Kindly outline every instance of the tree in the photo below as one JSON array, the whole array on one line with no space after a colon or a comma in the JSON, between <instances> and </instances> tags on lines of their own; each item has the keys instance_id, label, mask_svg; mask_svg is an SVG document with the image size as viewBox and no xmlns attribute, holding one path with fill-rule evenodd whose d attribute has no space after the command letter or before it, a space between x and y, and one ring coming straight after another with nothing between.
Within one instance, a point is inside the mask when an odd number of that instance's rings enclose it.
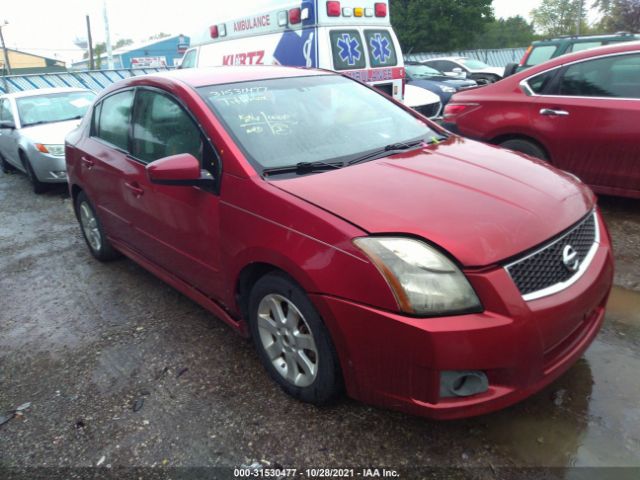
<instances>
[{"instance_id":1,"label":"tree","mask_svg":"<svg viewBox=\"0 0 640 480\"><path fill-rule=\"evenodd\" d=\"M101 57L106 51L106 42L100 42L95 45L93 50L94 52L94 63L96 69L100 69L102 61ZM114 50L122 47L130 45L134 43L132 39L119 39L113 46ZM88 52L83 53L83 58L88 58Z\"/></svg>"},{"instance_id":2,"label":"tree","mask_svg":"<svg viewBox=\"0 0 640 480\"><path fill-rule=\"evenodd\" d=\"M536 37L533 24L527 22L523 17L519 15L505 19L500 18L488 24L484 33L478 36L475 44L477 48L489 49L500 48L514 48L528 46Z\"/></svg>"},{"instance_id":3,"label":"tree","mask_svg":"<svg viewBox=\"0 0 640 480\"><path fill-rule=\"evenodd\" d=\"M603 15L600 24L601 30L611 33L621 31L634 32L640 32L640 0L597 0L594 5Z\"/></svg>"},{"instance_id":4,"label":"tree","mask_svg":"<svg viewBox=\"0 0 640 480\"><path fill-rule=\"evenodd\" d=\"M473 47L474 36L469 32L482 33L486 25L493 20L492 0L390 0L391 21L404 52L445 51Z\"/></svg>"},{"instance_id":5,"label":"tree","mask_svg":"<svg viewBox=\"0 0 640 480\"><path fill-rule=\"evenodd\" d=\"M160 32L160 33L153 35L148 38L148 40L157 40L169 37L171 37L171 35L167 33L163 32Z\"/></svg>"},{"instance_id":6,"label":"tree","mask_svg":"<svg viewBox=\"0 0 640 480\"><path fill-rule=\"evenodd\" d=\"M580 19L581 32L586 29L587 8L584 4L584 0L543 0L538 8L534 9L531 13L536 31L548 36L557 36L562 35L575 34L578 26L578 19Z\"/></svg>"}]
</instances>

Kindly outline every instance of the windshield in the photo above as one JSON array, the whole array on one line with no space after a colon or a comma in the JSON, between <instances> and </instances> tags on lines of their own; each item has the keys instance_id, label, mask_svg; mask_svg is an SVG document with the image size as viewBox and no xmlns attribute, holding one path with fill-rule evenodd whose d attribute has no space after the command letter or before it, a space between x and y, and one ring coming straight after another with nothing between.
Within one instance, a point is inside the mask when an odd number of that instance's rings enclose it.
<instances>
[{"instance_id":1,"label":"windshield","mask_svg":"<svg viewBox=\"0 0 640 480\"><path fill-rule=\"evenodd\" d=\"M405 63L405 68L407 72L411 77L416 78L426 78L434 76L444 76L444 74L433 68L425 65L406 65Z\"/></svg>"},{"instance_id":2,"label":"windshield","mask_svg":"<svg viewBox=\"0 0 640 480\"><path fill-rule=\"evenodd\" d=\"M491 68L487 64L481 61L473 59L468 58L466 59L462 59L461 62L462 63L467 67L471 69L480 69Z\"/></svg>"},{"instance_id":3,"label":"windshield","mask_svg":"<svg viewBox=\"0 0 640 480\"><path fill-rule=\"evenodd\" d=\"M380 94L352 80L336 75L287 78L202 87L199 91L258 170L295 165L301 162L314 162L336 160L347 161L373 150L382 148L390 144L407 142L419 138L429 139L438 135L425 124Z\"/></svg>"},{"instance_id":4,"label":"windshield","mask_svg":"<svg viewBox=\"0 0 640 480\"><path fill-rule=\"evenodd\" d=\"M24 97L16 99L17 107L21 123L23 127L36 124L58 122L82 117L92 103L96 95L92 92L88 91L80 91L76 92L66 92Z\"/></svg>"}]
</instances>

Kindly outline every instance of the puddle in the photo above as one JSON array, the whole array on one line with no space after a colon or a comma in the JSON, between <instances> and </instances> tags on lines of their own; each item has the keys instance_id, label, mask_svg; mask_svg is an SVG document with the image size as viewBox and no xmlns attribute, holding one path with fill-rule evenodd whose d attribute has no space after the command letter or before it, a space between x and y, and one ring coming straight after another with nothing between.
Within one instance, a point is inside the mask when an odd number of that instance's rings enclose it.
<instances>
[{"instance_id":1,"label":"puddle","mask_svg":"<svg viewBox=\"0 0 640 480\"><path fill-rule=\"evenodd\" d=\"M486 417L482 422L485 429L483 441L495 446L508 459L516 465L559 467L568 466L640 466L640 350L635 341L640 335L640 293L614 287L610 300L604 328L582 358L566 373L548 388L524 402L509 409ZM571 478L573 470L567 470L566 478Z\"/></svg>"}]
</instances>

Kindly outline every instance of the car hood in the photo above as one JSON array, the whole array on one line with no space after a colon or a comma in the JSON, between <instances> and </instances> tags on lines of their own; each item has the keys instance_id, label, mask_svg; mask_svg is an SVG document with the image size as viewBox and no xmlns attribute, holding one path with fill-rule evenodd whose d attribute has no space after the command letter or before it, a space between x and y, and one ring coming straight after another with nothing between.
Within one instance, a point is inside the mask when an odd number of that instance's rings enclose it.
<instances>
[{"instance_id":1,"label":"car hood","mask_svg":"<svg viewBox=\"0 0 640 480\"><path fill-rule=\"evenodd\" d=\"M30 139L31 141L44 144L64 144L64 142L66 135L80 124L81 119L68 120L70 121L50 123L25 127L20 129L20 134Z\"/></svg>"},{"instance_id":2,"label":"car hood","mask_svg":"<svg viewBox=\"0 0 640 480\"><path fill-rule=\"evenodd\" d=\"M410 107L417 107L440 102L440 97L428 90L413 85L407 84L405 87L404 104Z\"/></svg>"},{"instance_id":3,"label":"car hood","mask_svg":"<svg viewBox=\"0 0 640 480\"><path fill-rule=\"evenodd\" d=\"M457 79L449 77L443 76L433 76L431 77L412 80L408 83L413 84L420 86L422 82L428 82L428 84L433 85L444 84L455 88L459 88L475 86L478 84L473 80L469 80Z\"/></svg>"},{"instance_id":4,"label":"car hood","mask_svg":"<svg viewBox=\"0 0 640 480\"><path fill-rule=\"evenodd\" d=\"M594 206L594 197L590 190L571 176L539 161L505 150L453 136L443 143L365 163L317 174L271 181L273 185L332 213L370 233L387 233L416 235L441 246L466 266L488 266L517 255L551 238L582 218Z\"/></svg>"},{"instance_id":5,"label":"car hood","mask_svg":"<svg viewBox=\"0 0 640 480\"><path fill-rule=\"evenodd\" d=\"M468 69L473 73L489 73L497 75L503 78L505 69L504 67L490 67L492 66L480 69Z\"/></svg>"}]
</instances>

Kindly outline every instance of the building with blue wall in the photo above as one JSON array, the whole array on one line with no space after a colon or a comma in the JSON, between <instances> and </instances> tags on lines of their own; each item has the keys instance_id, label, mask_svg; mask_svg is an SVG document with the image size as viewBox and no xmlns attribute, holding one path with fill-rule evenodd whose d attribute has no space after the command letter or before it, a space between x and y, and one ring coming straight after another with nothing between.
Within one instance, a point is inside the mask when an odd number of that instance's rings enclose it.
<instances>
[{"instance_id":1,"label":"building with blue wall","mask_svg":"<svg viewBox=\"0 0 640 480\"><path fill-rule=\"evenodd\" d=\"M190 38L183 35L175 35L177 36L168 37L147 42L143 44L134 44L116 49L112 52L115 69L130 68L154 68L167 66L170 67L176 66L190 42ZM89 60L85 59L81 61L73 63L71 68L75 70L89 69ZM100 69L104 70L108 68L107 55L105 53L100 56Z\"/></svg>"}]
</instances>

